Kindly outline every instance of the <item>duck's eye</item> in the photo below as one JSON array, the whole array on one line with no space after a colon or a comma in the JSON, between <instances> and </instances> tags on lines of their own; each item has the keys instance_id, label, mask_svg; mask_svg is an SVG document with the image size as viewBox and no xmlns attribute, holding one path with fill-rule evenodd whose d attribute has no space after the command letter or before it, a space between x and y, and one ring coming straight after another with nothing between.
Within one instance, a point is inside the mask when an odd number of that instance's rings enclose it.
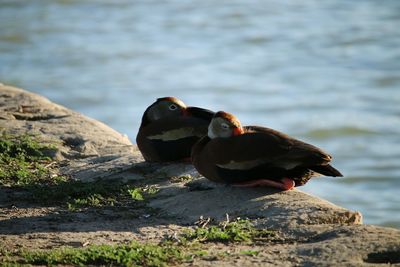
<instances>
[{"instance_id":1,"label":"duck's eye","mask_svg":"<svg viewBox=\"0 0 400 267\"><path fill-rule=\"evenodd\" d=\"M222 123L221 126L223 129L229 129L229 125L225 123Z\"/></svg>"},{"instance_id":2,"label":"duck's eye","mask_svg":"<svg viewBox=\"0 0 400 267\"><path fill-rule=\"evenodd\" d=\"M169 111L170 109L172 111L177 109L178 108L177 105L173 104L172 103L169 107Z\"/></svg>"}]
</instances>

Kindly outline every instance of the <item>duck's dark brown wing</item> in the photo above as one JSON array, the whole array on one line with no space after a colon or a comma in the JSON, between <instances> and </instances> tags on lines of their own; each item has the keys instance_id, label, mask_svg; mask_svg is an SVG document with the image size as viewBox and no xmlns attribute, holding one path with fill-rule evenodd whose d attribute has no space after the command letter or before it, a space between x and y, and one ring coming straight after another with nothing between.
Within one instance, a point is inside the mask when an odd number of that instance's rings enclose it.
<instances>
[{"instance_id":1,"label":"duck's dark brown wing","mask_svg":"<svg viewBox=\"0 0 400 267\"><path fill-rule=\"evenodd\" d=\"M267 164L272 167L282 168L287 170L302 166L310 166L327 165L331 159L330 155L318 148L314 146L293 138L287 135L269 128L254 126L244 127L245 133L239 136L235 136L230 138L217 138L210 141L208 145L212 148L211 155L215 164L222 168L233 169L245 169L257 167L259 165Z\"/></svg>"},{"instance_id":2,"label":"duck's dark brown wing","mask_svg":"<svg viewBox=\"0 0 400 267\"><path fill-rule=\"evenodd\" d=\"M305 167L315 172L326 176L339 177L343 176L340 172L329 164L332 158L329 154L315 146L293 138L285 134L275 130L268 128L261 127L257 126L249 126L245 127L247 131L252 132L252 131L267 134L271 134L281 139L291 143L292 145L287 155L286 154L287 159L292 160L295 162L299 160L302 164L298 165L301 167Z\"/></svg>"}]
</instances>

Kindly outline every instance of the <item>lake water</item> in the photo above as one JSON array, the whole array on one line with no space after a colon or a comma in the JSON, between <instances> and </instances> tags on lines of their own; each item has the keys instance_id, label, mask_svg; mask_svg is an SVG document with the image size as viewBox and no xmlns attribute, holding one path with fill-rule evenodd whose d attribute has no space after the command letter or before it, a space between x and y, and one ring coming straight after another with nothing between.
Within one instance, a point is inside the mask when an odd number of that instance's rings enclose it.
<instances>
[{"instance_id":1,"label":"lake water","mask_svg":"<svg viewBox=\"0 0 400 267\"><path fill-rule=\"evenodd\" d=\"M203 1L141 1L119 0L114 1L50 0L34 1L0 0L0 81L42 94L56 102L95 118L126 134L134 141L144 109L159 96L177 96L188 104L235 113L244 125L256 124L271 127L319 146L334 156L333 165L343 172L345 178L316 178L300 189L350 209L362 211L365 222L400 228L400 172L400 0L365 0L355 1L339 0L319 1L315 0L295 1L270 0L266 1L239 1L235 0Z\"/></svg>"}]
</instances>

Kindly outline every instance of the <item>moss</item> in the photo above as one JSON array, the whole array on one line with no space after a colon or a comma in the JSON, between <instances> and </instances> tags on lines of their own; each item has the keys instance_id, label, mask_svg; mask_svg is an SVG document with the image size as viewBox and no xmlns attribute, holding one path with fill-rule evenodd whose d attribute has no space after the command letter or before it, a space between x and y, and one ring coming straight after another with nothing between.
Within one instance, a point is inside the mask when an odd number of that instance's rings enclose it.
<instances>
[{"instance_id":1,"label":"moss","mask_svg":"<svg viewBox=\"0 0 400 267\"><path fill-rule=\"evenodd\" d=\"M0 265L3 266L17 266L17 265L15 261L14 256L15 253L13 253L6 248L4 247L0 247Z\"/></svg>"},{"instance_id":2,"label":"moss","mask_svg":"<svg viewBox=\"0 0 400 267\"><path fill-rule=\"evenodd\" d=\"M194 179L193 178L190 174L186 174L188 175L176 176L174 176L170 177L170 181L173 183L186 183Z\"/></svg>"},{"instance_id":3,"label":"moss","mask_svg":"<svg viewBox=\"0 0 400 267\"><path fill-rule=\"evenodd\" d=\"M0 185L7 186L21 186L46 183L49 184L55 184L61 181L65 181L66 177L59 176L56 171L54 165L54 161L48 156L49 152L56 150L55 146L50 144L42 144L38 138L30 135L14 136L2 132L0 142Z\"/></svg>"},{"instance_id":4,"label":"moss","mask_svg":"<svg viewBox=\"0 0 400 267\"><path fill-rule=\"evenodd\" d=\"M75 181L63 182L53 186L45 185L36 185L25 189L31 193L31 197L36 201L43 204L47 203L56 204L66 204L70 211L76 211L83 208L92 207L115 206L121 206L128 203L133 204L137 207L145 205L147 200L155 195L159 191L154 186L136 187L130 183L123 182L115 180L110 183L110 181L103 181L100 180L86 183L79 181Z\"/></svg>"},{"instance_id":5,"label":"moss","mask_svg":"<svg viewBox=\"0 0 400 267\"><path fill-rule=\"evenodd\" d=\"M69 210L75 211L88 207L96 207L121 205L130 201L143 201L153 196L158 192L158 188L148 185L139 187L135 186L131 183L123 183L119 181L97 181L86 183L72 180L67 177L58 174L57 162L47 155L56 152L56 147L51 144L45 144L36 136L24 135L16 136L2 133L0 143L0 185L10 187L23 193L19 198L21 200L43 204L55 204L67 206Z\"/></svg>"},{"instance_id":6,"label":"moss","mask_svg":"<svg viewBox=\"0 0 400 267\"><path fill-rule=\"evenodd\" d=\"M241 250L239 254L243 255L252 256L256 256L261 252L254 250L243 250L242 252Z\"/></svg>"},{"instance_id":7,"label":"moss","mask_svg":"<svg viewBox=\"0 0 400 267\"><path fill-rule=\"evenodd\" d=\"M94 207L109 206L113 206L116 201L116 199L112 197L103 197L102 195L96 194L90 194L90 195L84 198L76 198L69 202L67 202L68 210L72 211L76 211L86 207Z\"/></svg>"},{"instance_id":8,"label":"moss","mask_svg":"<svg viewBox=\"0 0 400 267\"><path fill-rule=\"evenodd\" d=\"M234 242L251 242L261 238L265 239L266 238L272 239L277 236L276 232L270 230L262 229L255 228L253 224L249 220L237 219L235 221L229 222L222 222L217 225L213 225L204 227L199 227L193 230L191 230L183 234L182 237L185 240L191 241L208 242L221 242L225 243Z\"/></svg>"},{"instance_id":9,"label":"moss","mask_svg":"<svg viewBox=\"0 0 400 267\"><path fill-rule=\"evenodd\" d=\"M147 186L136 188L128 188L128 192L132 198L134 200L141 201L145 200L144 195L149 196L155 195L159 190L158 188L153 185L145 185Z\"/></svg>"},{"instance_id":10,"label":"moss","mask_svg":"<svg viewBox=\"0 0 400 267\"><path fill-rule=\"evenodd\" d=\"M151 187L135 188L131 185L113 181L113 183L101 181L97 181L90 183L85 183L77 181L73 181L64 176L58 175L57 164L48 154L56 150L55 146L50 144L43 144L41 140L36 136L24 135L16 136L2 133L0 143L0 185L11 187L26 193L19 198L22 200L31 201L43 204L66 204L70 210L77 210L84 207L89 207L112 206L119 201L127 200L129 195L137 201L140 197L143 201L143 195L153 195L157 192L157 188ZM132 195L136 193L136 199Z\"/></svg>"},{"instance_id":11,"label":"moss","mask_svg":"<svg viewBox=\"0 0 400 267\"><path fill-rule=\"evenodd\" d=\"M207 226L194 230L189 233L184 233L178 238L171 238L165 239L158 244L133 242L129 244L107 245L92 245L87 247L77 248L66 247L49 250L42 250L30 251L24 250L9 252L5 250L0 252L0 261L3 265L12 264L55 265L71 265L78 266L95 265L118 266L166 266L192 262L196 258L208 261L213 261L233 256L237 257L244 256L258 256L259 250L244 250L233 254L229 251L220 252L211 250L204 242L252 242L260 237L274 238L275 232L262 229L257 229L247 220L238 219L232 222L222 222L217 225Z\"/></svg>"},{"instance_id":12,"label":"moss","mask_svg":"<svg viewBox=\"0 0 400 267\"><path fill-rule=\"evenodd\" d=\"M0 263L4 266L19 266L27 264L34 265L69 265L80 266L93 265L116 266L163 266L178 265L182 263L190 263L196 258L207 260L217 260L218 258L225 257L225 255L212 255L213 253L200 247L196 244L192 243L188 244L179 244L169 241L163 241L157 244L151 243L142 243L134 241L129 244L105 245L93 245L79 248L65 247L47 250L15 250L12 252L7 251L2 254L0 249Z\"/></svg>"},{"instance_id":13,"label":"moss","mask_svg":"<svg viewBox=\"0 0 400 267\"><path fill-rule=\"evenodd\" d=\"M21 253L23 259L18 263L27 264L47 265L64 264L81 266L90 264L97 265L137 266L164 266L168 264L181 262L191 257L186 255L181 247L168 243L156 244L152 244L133 242L128 245L94 245L83 248L67 248L43 251L29 251Z\"/></svg>"},{"instance_id":14,"label":"moss","mask_svg":"<svg viewBox=\"0 0 400 267\"><path fill-rule=\"evenodd\" d=\"M139 201L143 201L144 199L143 195L142 194L142 190L141 192L140 188L134 188L132 189L128 189L128 192L132 198L133 199Z\"/></svg>"}]
</instances>

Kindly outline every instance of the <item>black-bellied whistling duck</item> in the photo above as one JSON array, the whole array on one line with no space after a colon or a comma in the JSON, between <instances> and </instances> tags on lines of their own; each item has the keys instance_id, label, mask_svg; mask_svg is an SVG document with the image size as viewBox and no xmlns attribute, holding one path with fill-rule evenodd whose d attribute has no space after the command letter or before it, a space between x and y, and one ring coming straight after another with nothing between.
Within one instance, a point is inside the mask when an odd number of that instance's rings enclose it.
<instances>
[{"instance_id":1,"label":"black-bellied whistling duck","mask_svg":"<svg viewBox=\"0 0 400 267\"><path fill-rule=\"evenodd\" d=\"M191 155L192 162L199 173L212 181L232 184L245 187L258 186L267 186L274 187L284 190L288 190L296 186L304 185L311 177L321 174L327 176L341 176L343 175L329 164L332 158L329 154L314 146L293 138L283 133L267 128L256 126L248 126L242 127L238 119L231 114L221 111L215 114L208 128L208 134L198 141L193 147Z\"/></svg>"},{"instance_id":2,"label":"black-bellied whistling duck","mask_svg":"<svg viewBox=\"0 0 400 267\"><path fill-rule=\"evenodd\" d=\"M145 110L136 140L138 147L146 161L155 162L167 162L185 160L190 160L190 154L193 144L203 136L207 134L208 126L214 114L212 111L196 107L188 107L180 100L174 97L164 97L157 100Z\"/></svg>"}]
</instances>

